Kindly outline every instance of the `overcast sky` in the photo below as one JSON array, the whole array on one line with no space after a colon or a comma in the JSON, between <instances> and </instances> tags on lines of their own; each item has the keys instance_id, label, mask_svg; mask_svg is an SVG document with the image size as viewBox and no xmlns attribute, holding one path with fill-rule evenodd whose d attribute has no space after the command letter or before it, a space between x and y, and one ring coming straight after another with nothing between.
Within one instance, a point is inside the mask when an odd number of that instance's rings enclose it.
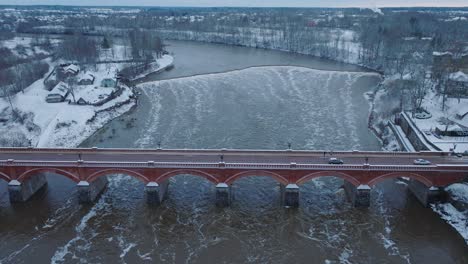
<instances>
[{"instance_id":1,"label":"overcast sky","mask_svg":"<svg viewBox=\"0 0 468 264\"><path fill-rule=\"evenodd\" d=\"M468 6L468 0L82 0L78 1L64 0L0 0L0 5L16 5L20 4L25 5L72 5L91 6L102 5L125 6L213 6L232 6L261 7L362 7L411 6Z\"/></svg>"}]
</instances>

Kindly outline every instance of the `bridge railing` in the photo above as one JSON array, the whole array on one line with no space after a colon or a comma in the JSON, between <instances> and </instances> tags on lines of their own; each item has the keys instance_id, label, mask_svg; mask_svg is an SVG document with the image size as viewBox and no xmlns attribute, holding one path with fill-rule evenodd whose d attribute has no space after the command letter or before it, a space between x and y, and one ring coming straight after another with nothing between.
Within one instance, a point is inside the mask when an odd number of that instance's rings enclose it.
<instances>
[{"instance_id":1,"label":"bridge railing","mask_svg":"<svg viewBox=\"0 0 468 264\"><path fill-rule=\"evenodd\" d=\"M147 154L151 153L164 154L179 153L194 154L198 154L202 155L206 154L217 155L241 154L252 155L260 154L269 155L283 155L287 156L304 155L312 155L317 156L325 154L329 156L351 155L358 156L401 156L405 157L428 156L448 156L449 152L430 151L414 152L395 152L373 151L341 151L319 150L266 150L244 149L134 149L130 148L126 149L112 148L99 148L93 147L95 148L0 148L0 153L54 153L85 154L97 153L104 154L116 154L120 153L125 154Z\"/></svg>"},{"instance_id":2,"label":"bridge railing","mask_svg":"<svg viewBox=\"0 0 468 264\"><path fill-rule=\"evenodd\" d=\"M156 162L152 161L144 162L105 162L83 161L19 161L9 160L7 161L0 161L0 166L29 167L73 167L106 168L140 168L144 169L149 168L199 168L230 169L285 170L328 170L344 171L348 170L367 171L443 171L445 170L450 171L461 170L466 171L468 168L468 164L446 165L375 165L359 164L353 165L313 164L279 163L248 163L192 162Z\"/></svg>"}]
</instances>

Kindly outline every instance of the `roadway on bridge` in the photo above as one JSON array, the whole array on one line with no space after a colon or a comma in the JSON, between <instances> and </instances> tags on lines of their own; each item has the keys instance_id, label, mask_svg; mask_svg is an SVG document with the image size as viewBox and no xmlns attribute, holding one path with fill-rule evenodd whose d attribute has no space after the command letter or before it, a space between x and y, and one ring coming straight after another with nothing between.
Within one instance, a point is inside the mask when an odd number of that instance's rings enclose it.
<instances>
[{"instance_id":1,"label":"roadway on bridge","mask_svg":"<svg viewBox=\"0 0 468 264\"><path fill-rule=\"evenodd\" d=\"M97 150L87 149L48 150L4 149L0 149L0 161L5 161L11 159L18 161L76 161L80 159L89 162L145 162L152 161L156 162L195 163L214 163L222 161L229 163L251 163L274 164L287 164L291 163L304 164L327 164L330 157L334 157L342 159L345 164L356 165L364 164L367 160L370 165L413 165L413 161L418 158L422 158L431 161L433 165L468 165L468 157L461 158L454 156L450 156L446 153L442 154L426 153L363 152L340 152L332 153L328 152L288 151L269 151L261 150L257 151L241 150L151 150L125 149L120 150L114 149L101 149Z\"/></svg>"}]
</instances>

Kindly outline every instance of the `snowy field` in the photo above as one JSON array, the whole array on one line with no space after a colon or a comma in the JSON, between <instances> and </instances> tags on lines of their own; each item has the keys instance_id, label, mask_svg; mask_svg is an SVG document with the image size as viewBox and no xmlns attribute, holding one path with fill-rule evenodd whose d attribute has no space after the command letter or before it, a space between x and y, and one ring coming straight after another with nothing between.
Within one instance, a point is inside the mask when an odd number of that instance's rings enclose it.
<instances>
[{"instance_id":1,"label":"snowy field","mask_svg":"<svg viewBox=\"0 0 468 264\"><path fill-rule=\"evenodd\" d=\"M14 38L7 40L0 41L0 47L5 47L10 49L14 54L20 58L26 58L41 54L48 55L49 52L38 46L31 45L33 40L31 37L14 37ZM50 39L51 44L56 45L60 40L54 39Z\"/></svg>"}]
</instances>

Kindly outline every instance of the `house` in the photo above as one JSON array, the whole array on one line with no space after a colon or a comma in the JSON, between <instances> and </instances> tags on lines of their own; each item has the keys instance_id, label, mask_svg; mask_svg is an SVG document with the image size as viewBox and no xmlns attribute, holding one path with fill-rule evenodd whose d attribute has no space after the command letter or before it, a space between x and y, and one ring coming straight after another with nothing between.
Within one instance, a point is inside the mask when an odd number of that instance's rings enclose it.
<instances>
[{"instance_id":1,"label":"house","mask_svg":"<svg viewBox=\"0 0 468 264\"><path fill-rule=\"evenodd\" d=\"M78 82L79 85L91 85L93 84L95 79L94 75L93 75L89 73L86 73L82 75Z\"/></svg>"},{"instance_id":2,"label":"house","mask_svg":"<svg viewBox=\"0 0 468 264\"><path fill-rule=\"evenodd\" d=\"M80 70L79 66L78 66L74 64L70 64L70 65L64 67L63 70L66 75L70 75L71 76L76 75L78 74Z\"/></svg>"},{"instance_id":3,"label":"house","mask_svg":"<svg viewBox=\"0 0 468 264\"><path fill-rule=\"evenodd\" d=\"M457 124L453 124L449 125L440 125L436 126L435 130L436 134L440 136L459 137L463 137L468 136L468 130L462 127Z\"/></svg>"},{"instance_id":4,"label":"house","mask_svg":"<svg viewBox=\"0 0 468 264\"><path fill-rule=\"evenodd\" d=\"M463 73L462 71L458 71L458 72L451 73L449 76L448 84L449 90L448 88L447 94L451 95L460 96L468 96L468 74Z\"/></svg>"},{"instance_id":5,"label":"house","mask_svg":"<svg viewBox=\"0 0 468 264\"><path fill-rule=\"evenodd\" d=\"M116 80L108 78L104 79L103 79L101 83L101 87L116 87L117 83Z\"/></svg>"},{"instance_id":6,"label":"house","mask_svg":"<svg viewBox=\"0 0 468 264\"><path fill-rule=\"evenodd\" d=\"M65 100L69 93L69 89L68 85L62 82L59 82L51 91L47 96L46 98L46 102L51 103L62 102Z\"/></svg>"},{"instance_id":7,"label":"house","mask_svg":"<svg viewBox=\"0 0 468 264\"><path fill-rule=\"evenodd\" d=\"M85 105L89 104L87 101L80 97L77 102L78 105Z\"/></svg>"},{"instance_id":8,"label":"house","mask_svg":"<svg viewBox=\"0 0 468 264\"><path fill-rule=\"evenodd\" d=\"M57 75L58 79L63 80L64 80L69 77L75 76L79 73L80 69L79 66L78 66L74 64L69 64L67 65L61 65L59 69L57 71Z\"/></svg>"}]
</instances>

